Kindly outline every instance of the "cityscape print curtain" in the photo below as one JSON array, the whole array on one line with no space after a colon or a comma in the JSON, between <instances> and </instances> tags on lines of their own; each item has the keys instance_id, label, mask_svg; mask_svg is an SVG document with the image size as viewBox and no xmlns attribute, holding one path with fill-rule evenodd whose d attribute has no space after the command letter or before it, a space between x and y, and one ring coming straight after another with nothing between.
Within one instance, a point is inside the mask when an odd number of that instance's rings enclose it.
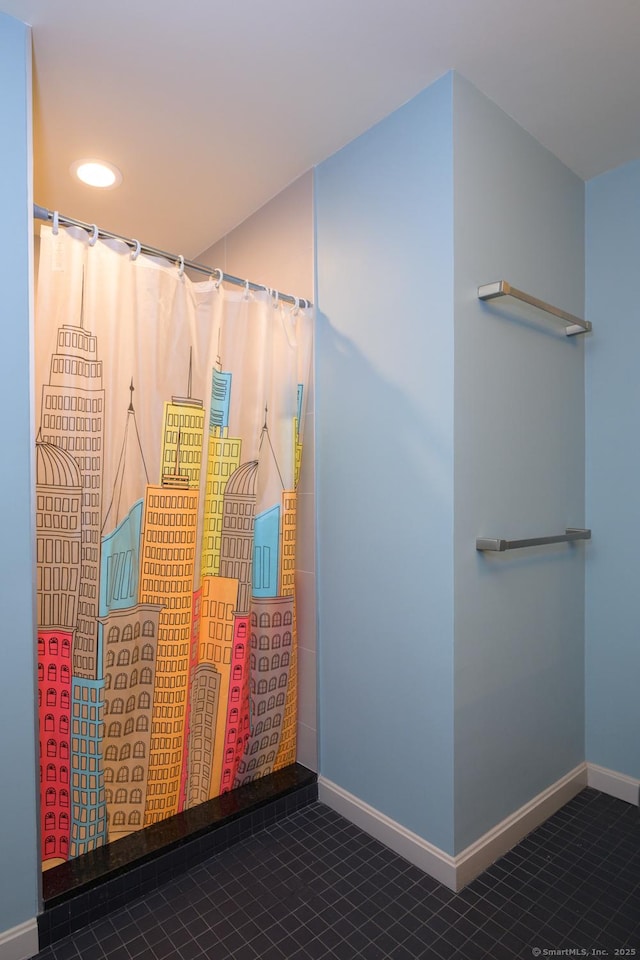
<instances>
[{"instance_id":1,"label":"cityscape print curtain","mask_svg":"<svg viewBox=\"0 0 640 960\"><path fill-rule=\"evenodd\" d=\"M37 612L37 651L43 868L49 868L296 761L296 622L295 599L296 486L301 462L305 394L311 355L311 312L286 306L268 291L228 290L213 280L195 283L174 264L130 253L124 242L91 240L83 229L42 227L35 337Z\"/></svg>"}]
</instances>

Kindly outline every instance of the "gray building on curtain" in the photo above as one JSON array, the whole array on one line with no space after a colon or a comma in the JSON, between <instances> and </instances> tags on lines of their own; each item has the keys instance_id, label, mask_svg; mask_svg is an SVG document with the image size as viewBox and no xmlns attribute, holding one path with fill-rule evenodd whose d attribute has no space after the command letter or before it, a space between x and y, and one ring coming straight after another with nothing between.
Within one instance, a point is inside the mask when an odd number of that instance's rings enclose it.
<instances>
[{"instance_id":1,"label":"gray building on curtain","mask_svg":"<svg viewBox=\"0 0 640 960\"><path fill-rule=\"evenodd\" d=\"M98 613L100 566L100 543L102 510L104 419L105 393L103 387L102 364L97 355L97 338L81 326L63 326L57 331L57 350L51 358L49 383L42 386L41 439L68 452L78 465L82 481L81 571L77 619L73 650L73 676L96 680L102 673L98 648Z\"/></svg>"}]
</instances>

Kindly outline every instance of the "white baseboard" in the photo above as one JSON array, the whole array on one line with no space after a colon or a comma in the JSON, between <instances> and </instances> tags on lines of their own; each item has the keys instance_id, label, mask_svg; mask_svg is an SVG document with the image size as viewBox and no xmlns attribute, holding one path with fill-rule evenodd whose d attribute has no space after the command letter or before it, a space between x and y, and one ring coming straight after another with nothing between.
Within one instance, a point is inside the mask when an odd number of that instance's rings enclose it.
<instances>
[{"instance_id":1,"label":"white baseboard","mask_svg":"<svg viewBox=\"0 0 640 960\"><path fill-rule=\"evenodd\" d=\"M640 780L591 763L587 763L587 785L601 791L616 798L637 806L639 805L640 795Z\"/></svg>"},{"instance_id":2,"label":"white baseboard","mask_svg":"<svg viewBox=\"0 0 640 960\"><path fill-rule=\"evenodd\" d=\"M575 796L587 785L587 766L583 762L502 821L456 856L456 878L458 891L462 888L513 847L525 836L540 825Z\"/></svg>"},{"instance_id":3,"label":"white baseboard","mask_svg":"<svg viewBox=\"0 0 640 960\"><path fill-rule=\"evenodd\" d=\"M319 799L350 821L437 880L453 890L460 890L524 837L547 819L587 785L587 765L582 763L501 822L456 856L448 854L322 776L318 777Z\"/></svg>"},{"instance_id":4,"label":"white baseboard","mask_svg":"<svg viewBox=\"0 0 640 960\"><path fill-rule=\"evenodd\" d=\"M410 862L451 889L455 889L455 862L454 858L334 783L319 775L318 780L319 800L338 812L348 820Z\"/></svg>"},{"instance_id":5,"label":"white baseboard","mask_svg":"<svg viewBox=\"0 0 640 960\"><path fill-rule=\"evenodd\" d=\"M0 960L26 960L39 952L39 945L37 919L33 918L19 925L0 933Z\"/></svg>"}]
</instances>

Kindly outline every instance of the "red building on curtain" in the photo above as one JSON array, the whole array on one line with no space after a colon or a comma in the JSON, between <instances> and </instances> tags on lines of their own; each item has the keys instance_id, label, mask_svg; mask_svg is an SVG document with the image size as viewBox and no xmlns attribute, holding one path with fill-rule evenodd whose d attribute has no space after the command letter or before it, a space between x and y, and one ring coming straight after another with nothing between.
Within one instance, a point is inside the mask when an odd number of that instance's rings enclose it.
<instances>
[{"instance_id":1,"label":"red building on curtain","mask_svg":"<svg viewBox=\"0 0 640 960\"><path fill-rule=\"evenodd\" d=\"M38 656L38 675L42 858L45 868L68 859L70 830L70 762L71 674L73 634L77 614L80 577L82 479L77 463L65 450L39 439L36 444L36 517Z\"/></svg>"},{"instance_id":2,"label":"red building on curtain","mask_svg":"<svg viewBox=\"0 0 640 960\"><path fill-rule=\"evenodd\" d=\"M72 631L38 631L38 685L40 708L39 714L42 858L45 867L53 865L68 858L70 819L69 774L70 742L70 725L71 657Z\"/></svg>"}]
</instances>

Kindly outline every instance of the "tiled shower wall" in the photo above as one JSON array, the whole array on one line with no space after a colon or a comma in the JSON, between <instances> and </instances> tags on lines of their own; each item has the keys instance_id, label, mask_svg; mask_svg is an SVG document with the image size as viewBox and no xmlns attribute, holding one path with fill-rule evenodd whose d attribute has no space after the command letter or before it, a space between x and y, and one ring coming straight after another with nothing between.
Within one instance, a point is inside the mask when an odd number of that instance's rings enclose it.
<instances>
[{"instance_id":1,"label":"tiled shower wall","mask_svg":"<svg viewBox=\"0 0 640 960\"><path fill-rule=\"evenodd\" d=\"M298 179L227 235L197 257L198 261L232 274L292 295L312 301L314 297L313 198L313 177L311 171ZM297 604L298 640L298 762L315 771L318 766L317 752L316 687L316 579L315 546L314 458L315 412L313 377L310 377L301 472L298 491Z\"/></svg>"}]
</instances>

